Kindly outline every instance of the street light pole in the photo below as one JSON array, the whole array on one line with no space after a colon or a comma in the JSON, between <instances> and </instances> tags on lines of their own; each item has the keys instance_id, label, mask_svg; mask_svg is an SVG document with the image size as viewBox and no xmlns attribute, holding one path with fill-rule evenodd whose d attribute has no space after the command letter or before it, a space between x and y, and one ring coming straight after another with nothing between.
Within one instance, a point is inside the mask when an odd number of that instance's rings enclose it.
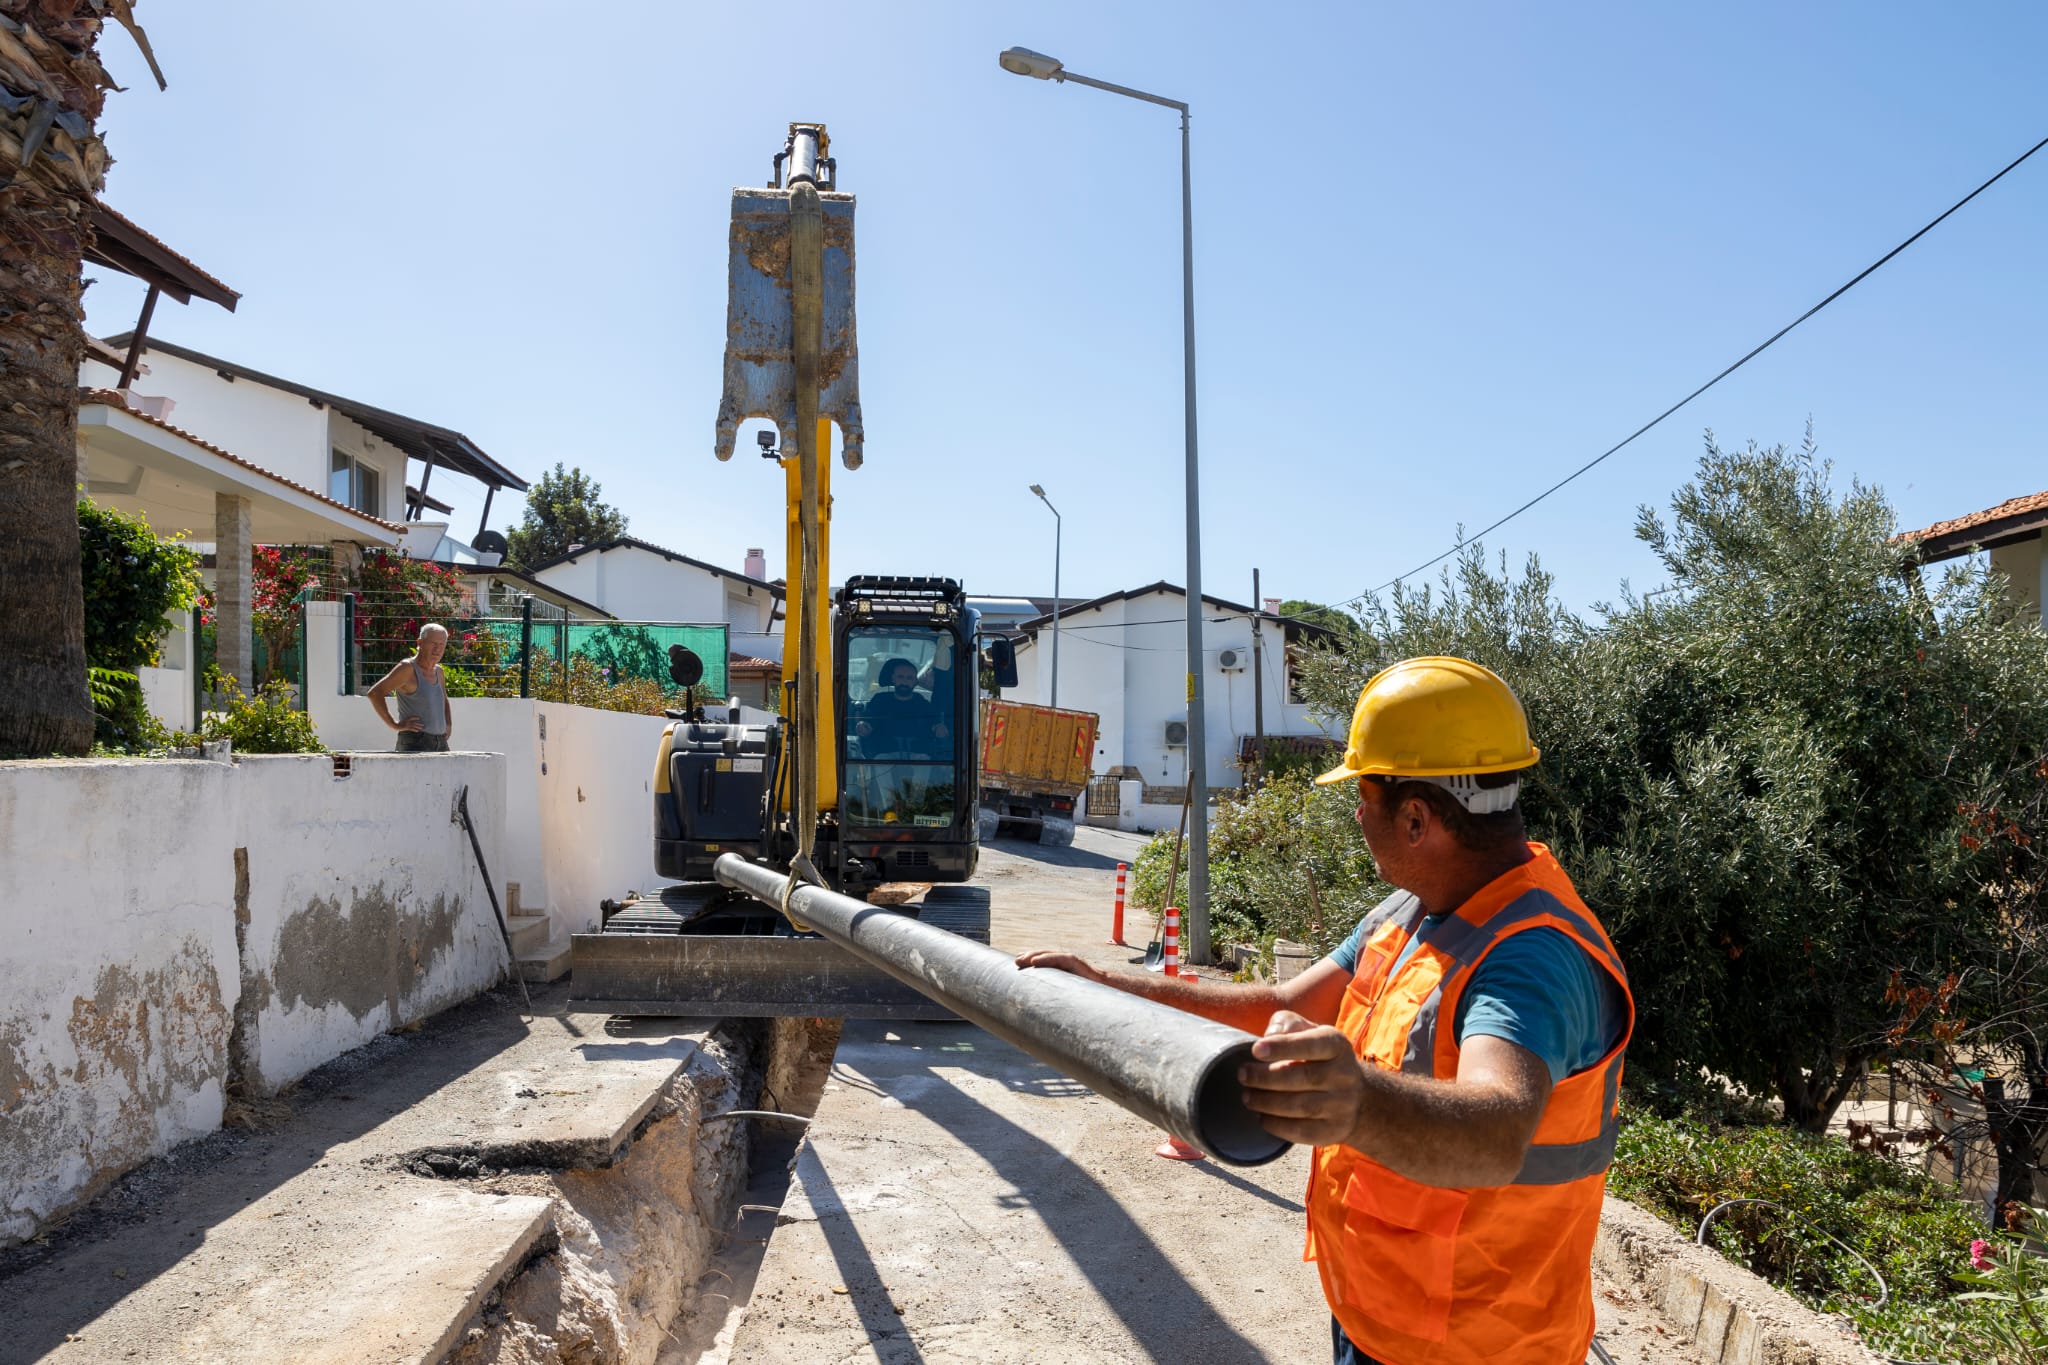
<instances>
[{"instance_id":1,"label":"street light pole","mask_svg":"<svg viewBox=\"0 0 2048 1365\"><path fill-rule=\"evenodd\" d=\"M1053 646L1052 653L1051 708L1058 709L1059 624L1061 607L1060 592L1060 576L1062 519L1056 507L1052 504L1040 485L1034 484L1029 488L1055 515L1056 529L1055 554L1055 590L1053 608Z\"/></svg>"},{"instance_id":2,"label":"street light pole","mask_svg":"<svg viewBox=\"0 0 2048 1365\"><path fill-rule=\"evenodd\" d=\"M1212 960L1209 911L1205 698L1201 576L1192 235L1191 161L1189 107L1186 103L1068 72L1059 60L1018 46L1001 52L998 63L1008 72L1038 79L1077 83L1179 111L1181 118L1182 219L1184 322L1184 405L1186 521L1188 802L1192 812L1188 874L1187 953L1192 965L1208 965Z\"/></svg>"}]
</instances>

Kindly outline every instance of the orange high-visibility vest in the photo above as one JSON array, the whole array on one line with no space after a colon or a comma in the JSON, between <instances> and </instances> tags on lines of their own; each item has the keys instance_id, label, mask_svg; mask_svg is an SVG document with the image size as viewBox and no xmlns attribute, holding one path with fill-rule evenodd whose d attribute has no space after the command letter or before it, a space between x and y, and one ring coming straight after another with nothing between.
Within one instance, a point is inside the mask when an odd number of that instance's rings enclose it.
<instances>
[{"instance_id":1,"label":"orange high-visibility vest","mask_svg":"<svg viewBox=\"0 0 2048 1365\"><path fill-rule=\"evenodd\" d=\"M1363 1060L1382 1068L1448 1080L1457 1075L1460 1051L1452 1029L1460 998L1480 960L1509 935L1545 926L1565 932L1615 978L1629 1004L1628 1028L1600 1062L1554 1086L1519 1174L1510 1184L1482 1189L1421 1185L1347 1145L1316 1148L1311 1167L1306 1258L1316 1262L1331 1310L1353 1343L1391 1365L1429 1365L1483 1361L1509 1365L1579 1365L1594 1333L1590 1261L1617 1131L1622 1058L1635 1017L1624 968L1602 928L1546 847L1531 843L1532 860L1489 883L1453 913L1425 926L1420 901L1405 893L1389 898L1369 916L1359 963L1336 1022ZM1398 973L1388 975L1408 941L1421 939Z\"/></svg>"}]
</instances>

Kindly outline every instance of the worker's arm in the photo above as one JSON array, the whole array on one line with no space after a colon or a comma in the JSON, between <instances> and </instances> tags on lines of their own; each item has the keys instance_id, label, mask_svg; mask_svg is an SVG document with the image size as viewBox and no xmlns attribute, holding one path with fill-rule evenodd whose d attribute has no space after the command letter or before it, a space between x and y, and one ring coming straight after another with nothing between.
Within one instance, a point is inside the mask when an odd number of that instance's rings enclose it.
<instances>
[{"instance_id":1,"label":"worker's arm","mask_svg":"<svg viewBox=\"0 0 2048 1365\"><path fill-rule=\"evenodd\" d=\"M1350 1146L1419 1183L1450 1187L1483 1187L1507 1184L1519 1172L1553 1085L1549 1066L1534 1052L1500 1038L1475 1034L1462 1045L1457 1076L1449 1081L1386 1070L1361 1060L1344 1034L1294 1013L1277 1013L1240 1072L1247 1106L1264 1116L1264 1126L1276 1136L1301 1144Z\"/></svg>"},{"instance_id":2,"label":"worker's arm","mask_svg":"<svg viewBox=\"0 0 2048 1365\"><path fill-rule=\"evenodd\" d=\"M1326 958L1287 982L1277 985L1201 980L1198 984L1149 972L1104 972L1073 954L1052 950L1031 950L1016 957L1019 968L1054 968L1256 1034L1263 1034L1277 1011L1333 1024L1352 975L1336 963Z\"/></svg>"},{"instance_id":3,"label":"worker's arm","mask_svg":"<svg viewBox=\"0 0 2048 1365\"><path fill-rule=\"evenodd\" d=\"M395 731L418 731L424 729L424 723L419 717L410 717L402 722L395 720L385 705L385 698L399 691L411 692L412 687L400 687L401 683L414 682L411 660L404 660L397 664L368 691L367 699L387 727Z\"/></svg>"}]
</instances>

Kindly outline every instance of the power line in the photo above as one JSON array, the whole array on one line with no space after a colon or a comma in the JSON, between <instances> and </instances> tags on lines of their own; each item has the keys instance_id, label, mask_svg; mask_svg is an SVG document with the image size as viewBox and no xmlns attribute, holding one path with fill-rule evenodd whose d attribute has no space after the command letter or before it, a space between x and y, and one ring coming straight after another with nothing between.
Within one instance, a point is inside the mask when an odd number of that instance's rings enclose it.
<instances>
[{"instance_id":1,"label":"power line","mask_svg":"<svg viewBox=\"0 0 2048 1365\"><path fill-rule=\"evenodd\" d=\"M1349 606L1428 569L1457 553L1464 545L1480 539L1522 514L1633 442L1756 357L1802 323L1814 316L2048 145L2048 138L2044 138L1890 251L1723 370L1619 442L1458 545L1379 585L1346 601Z\"/></svg>"}]
</instances>

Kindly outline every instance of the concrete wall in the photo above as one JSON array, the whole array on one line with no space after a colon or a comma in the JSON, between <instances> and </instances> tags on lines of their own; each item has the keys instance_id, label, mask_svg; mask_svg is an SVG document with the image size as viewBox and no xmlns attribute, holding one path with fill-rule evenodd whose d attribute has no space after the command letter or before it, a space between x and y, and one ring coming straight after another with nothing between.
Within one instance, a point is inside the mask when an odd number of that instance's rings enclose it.
<instances>
[{"instance_id":1,"label":"concrete wall","mask_svg":"<svg viewBox=\"0 0 2048 1365\"><path fill-rule=\"evenodd\" d=\"M146 707L157 719L176 731L189 732L196 729L194 673L196 666L195 642L190 628L192 618L189 612L180 612L173 617L164 638L159 666L138 668L137 673Z\"/></svg>"},{"instance_id":2,"label":"concrete wall","mask_svg":"<svg viewBox=\"0 0 2048 1365\"><path fill-rule=\"evenodd\" d=\"M666 719L520 698L453 698L452 744L461 751L503 755L498 790L505 814L506 841L490 866L497 881L520 883L522 909L549 911L556 935L597 928L600 900L662 885L653 868L651 791L654 760ZM333 604L313 603L309 627L310 713L323 742L336 751L389 752L396 741L363 696L340 696L340 620ZM742 717L759 724L762 712Z\"/></svg>"},{"instance_id":3,"label":"concrete wall","mask_svg":"<svg viewBox=\"0 0 2048 1365\"><path fill-rule=\"evenodd\" d=\"M383 1031L423 1017L491 985L504 973L505 953L463 830L449 820L455 793L464 786L487 858L503 847L503 761L492 756L360 758L339 778L329 756L245 757L232 764L169 760L0 762L0 1239L0 1246L25 1238L138 1163L219 1126L230 1083L265 1094Z\"/></svg>"},{"instance_id":4,"label":"concrete wall","mask_svg":"<svg viewBox=\"0 0 2048 1365\"><path fill-rule=\"evenodd\" d=\"M1101 717L1094 771L1101 775L1120 765L1136 768L1151 785L1180 786L1188 780L1187 748L1165 742L1166 722L1186 718L1186 597L1161 591L1061 617L1059 700L1062 707L1093 711ZM1213 788L1235 788L1243 777L1235 763L1241 739L1256 732L1251 618L1210 602L1204 612L1203 655L1208 784ZM1322 735L1326 733L1307 707L1286 701L1284 635L1277 623L1262 624L1264 729L1268 735ZM1049 626L1019 649L1020 686L1004 694L1017 700L1046 705L1051 697L1052 635ZM1236 650L1244 666L1231 670L1221 668L1221 653Z\"/></svg>"}]
</instances>

